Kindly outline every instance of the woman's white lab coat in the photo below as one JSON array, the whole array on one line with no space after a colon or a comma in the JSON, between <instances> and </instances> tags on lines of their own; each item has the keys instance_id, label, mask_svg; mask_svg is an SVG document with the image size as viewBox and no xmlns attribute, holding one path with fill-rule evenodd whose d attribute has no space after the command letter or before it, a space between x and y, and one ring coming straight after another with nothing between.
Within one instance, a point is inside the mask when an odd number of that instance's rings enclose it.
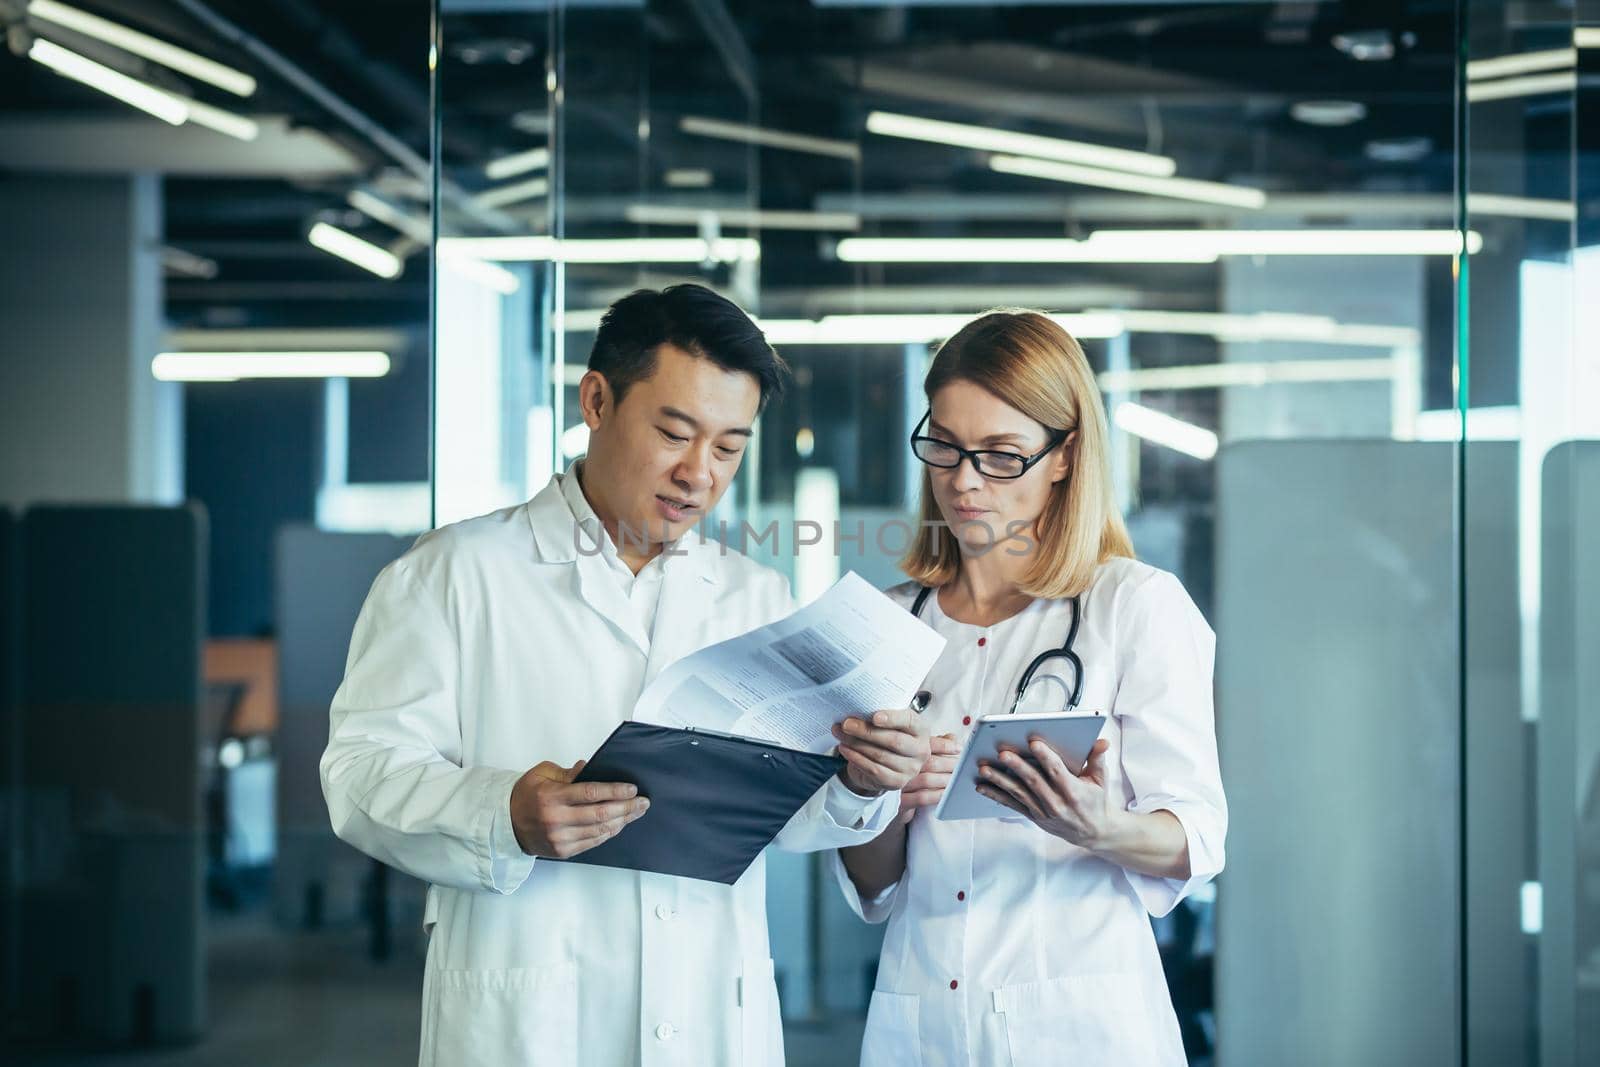
<instances>
[{"instance_id":1,"label":"woman's white lab coat","mask_svg":"<svg viewBox=\"0 0 1600 1067\"><path fill-rule=\"evenodd\" d=\"M1165 1067L1186 1062L1150 923L1222 869L1226 810L1217 762L1212 709L1213 634L1175 577L1141 563L1120 559L1103 564L1083 602L1083 621L1075 646L1086 670L1081 710L1106 712L1112 787L1135 812L1171 811L1187 834L1192 876L1186 883L1141 875L1103 861L1019 818L940 822L925 808L909 826L907 875L875 900L862 901L836 853L830 860L851 906L868 922L888 922L861 1055L862 1067L958 1067L1071 1064L1086 1067ZM1018 615L989 628L949 620L930 595L921 616L950 642L927 680L931 732L966 737L979 715L1008 711L1020 673L1036 654L1062 644L1070 625L1069 601L1036 601ZM1072 671L1054 658L1040 673L1059 680L1057 701ZM909 607L917 588L906 584L890 594Z\"/></svg>"},{"instance_id":2,"label":"woman's white lab coat","mask_svg":"<svg viewBox=\"0 0 1600 1067\"><path fill-rule=\"evenodd\" d=\"M644 684L677 657L785 615L791 606L784 578L692 534L665 563L653 641L605 561L574 535L574 513L559 488L568 472L527 503L429 534L377 578L355 628L344 682L335 698L321 777L338 836L373 856L429 883L424 921L430 933L424 981L420 1064L444 1067L535 1064L539 1067L782 1064L782 1042L766 919L764 859L759 858L734 886L527 857L518 847L507 815L511 788L523 771L545 759L566 766L591 755L632 708ZM899 794L865 801L834 780L810 801L779 836L780 847L807 851L867 840L892 819ZM649 814L623 832L651 834Z\"/></svg>"}]
</instances>

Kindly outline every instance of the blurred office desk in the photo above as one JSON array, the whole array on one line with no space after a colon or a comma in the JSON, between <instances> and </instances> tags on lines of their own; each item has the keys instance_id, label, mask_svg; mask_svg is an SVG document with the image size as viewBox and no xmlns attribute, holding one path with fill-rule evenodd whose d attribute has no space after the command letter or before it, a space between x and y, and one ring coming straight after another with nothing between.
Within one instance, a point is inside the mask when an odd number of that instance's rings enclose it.
<instances>
[{"instance_id":1,"label":"blurred office desk","mask_svg":"<svg viewBox=\"0 0 1600 1067\"><path fill-rule=\"evenodd\" d=\"M114 1044L195 1039L205 1023L202 901L203 821L198 773L206 524L198 508L52 507L29 510L22 520L23 579L21 625L22 888L20 906L21 1009L27 1032L91 1037Z\"/></svg>"}]
</instances>

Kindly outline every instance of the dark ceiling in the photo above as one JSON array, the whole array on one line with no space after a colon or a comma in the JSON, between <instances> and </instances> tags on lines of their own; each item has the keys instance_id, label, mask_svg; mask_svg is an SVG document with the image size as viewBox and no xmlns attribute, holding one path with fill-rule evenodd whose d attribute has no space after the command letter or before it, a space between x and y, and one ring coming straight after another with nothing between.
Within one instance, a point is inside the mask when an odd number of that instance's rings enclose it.
<instances>
[{"instance_id":1,"label":"dark ceiling","mask_svg":"<svg viewBox=\"0 0 1600 1067\"><path fill-rule=\"evenodd\" d=\"M529 0L442 0L438 80L443 226L450 233L541 232L553 222L571 235L683 234L693 230L630 224L621 211L637 201L793 210L860 210L864 235L1072 235L1108 225L1194 226L1226 219L1226 210L994 173L979 152L866 134L865 114L879 109L1172 154L1182 176L1254 185L1299 204L1300 222L1351 218L1354 197L1421 197L1413 224L1446 224L1455 171L1454 0L970 6L701 0L559 4ZM322 325L426 321L426 258L414 253L402 278L385 282L309 246L303 236L313 220L328 219L388 244L399 235L351 209L346 196L359 186L421 216L428 206L431 5L423 0L84 0L77 5L255 74L261 87L247 109L316 133L349 162L333 174L285 155L239 174L242 149L222 136L195 130L208 148L170 169L166 186L167 242L216 263L215 278L170 278L168 311L175 324ZM1163 290L1202 307L1216 288L1210 268L1108 266L1039 268L853 267L830 258L831 234L769 231L763 234L763 289L774 294L881 283L1089 284ZM14 54L0 58L1 130L97 117L156 130L159 124ZM470 198L491 184L481 169L493 157L547 143L554 118L565 196L483 211ZM740 121L859 145L859 159L749 146L682 133L677 123L686 114ZM226 107L227 94L187 87L182 77L64 34L62 41L134 74ZM1364 104L1366 117L1344 127L1311 126L1290 116L1292 104L1325 98ZM650 274L631 267L573 268L569 282L598 296ZM709 189L668 188L668 170L709 169ZM117 169L89 143L60 168ZM1522 47L1540 47L1553 31L1531 16L1514 37ZM16 52L26 47L16 0L2 0ZM548 98L546 68L560 72L560 101ZM896 210L896 204L937 202L937 210ZM1384 146L1415 158L1385 162Z\"/></svg>"}]
</instances>

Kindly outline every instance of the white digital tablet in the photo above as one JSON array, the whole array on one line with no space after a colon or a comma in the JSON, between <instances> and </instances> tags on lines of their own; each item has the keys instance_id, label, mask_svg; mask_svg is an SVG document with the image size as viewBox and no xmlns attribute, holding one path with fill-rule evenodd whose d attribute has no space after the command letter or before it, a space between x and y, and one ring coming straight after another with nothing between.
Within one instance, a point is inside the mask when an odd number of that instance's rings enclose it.
<instances>
[{"instance_id":1,"label":"white digital tablet","mask_svg":"<svg viewBox=\"0 0 1600 1067\"><path fill-rule=\"evenodd\" d=\"M1106 721L1106 717L1098 712L1057 712L1049 713L985 716L979 719L960 755L956 771L935 812L936 819L951 821L980 818L1020 818L1017 813L977 792L979 759L997 760L1002 746L1026 754L1030 739L1036 736L1045 741L1074 772L1080 772L1087 763L1088 756Z\"/></svg>"}]
</instances>

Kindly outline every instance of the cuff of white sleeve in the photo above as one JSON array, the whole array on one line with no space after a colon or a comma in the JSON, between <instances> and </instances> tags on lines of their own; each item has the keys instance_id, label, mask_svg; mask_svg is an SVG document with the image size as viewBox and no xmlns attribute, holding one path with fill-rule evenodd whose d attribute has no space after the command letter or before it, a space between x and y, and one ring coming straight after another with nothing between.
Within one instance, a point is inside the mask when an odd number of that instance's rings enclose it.
<instances>
[{"instance_id":1,"label":"cuff of white sleeve","mask_svg":"<svg viewBox=\"0 0 1600 1067\"><path fill-rule=\"evenodd\" d=\"M841 891L852 911L864 921L870 924L880 924L889 919L901 882L897 881L873 897L865 899L858 890L845 867L839 850L833 850L828 853L828 861Z\"/></svg>"},{"instance_id":2,"label":"cuff of white sleeve","mask_svg":"<svg viewBox=\"0 0 1600 1067\"><path fill-rule=\"evenodd\" d=\"M1125 870L1131 885L1150 915L1157 918L1165 916L1196 889L1211 880L1218 871L1217 865L1211 863L1203 841L1196 829L1198 819L1184 809L1188 806L1168 800L1147 799L1130 807L1130 811L1140 814L1150 814L1156 811L1165 811L1177 818L1185 833L1191 873L1189 879L1171 879Z\"/></svg>"},{"instance_id":3,"label":"cuff of white sleeve","mask_svg":"<svg viewBox=\"0 0 1600 1067\"><path fill-rule=\"evenodd\" d=\"M516 891L531 873L536 858L523 852L516 838L510 814L510 799L512 791L522 773L514 771L493 771L487 777L484 798L484 809L489 815L489 823L485 836L487 844L484 854L484 868L480 876L485 887L497 893L508 894Z\"/></svg>"},{"instance_id":4,"label":"cuff of white sleeve","mask_svg":"<svg viewBox=\"0 0 1600 1067\"><path fill-rule=\"evenodd\" d=\"M874 797L866 797L853 792L836 774L825 787L824 810L835 825L842 829L878 832L886 828L899 806L899 791L893 791Z\"/></svg>"}]
</instances>

